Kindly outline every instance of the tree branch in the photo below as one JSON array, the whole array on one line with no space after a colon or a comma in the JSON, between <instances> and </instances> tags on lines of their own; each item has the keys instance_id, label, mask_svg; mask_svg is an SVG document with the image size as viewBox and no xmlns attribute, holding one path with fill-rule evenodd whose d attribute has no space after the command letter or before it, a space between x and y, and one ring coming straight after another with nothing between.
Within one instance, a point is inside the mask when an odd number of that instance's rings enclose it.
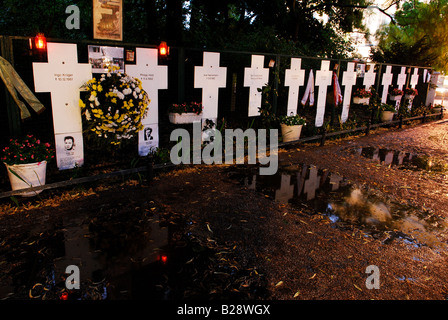
<instances>
[{"instance_id":1,"label":"tree branch","mask_svg":"<svg viewBox=\"0 0 448 320\"><path fill-rule=\"evenodd\" d=\"M384 10L379 7L375 5L350 5L346 4L330 3L325 3L318 5L307 9L306 11L314 11L318 9L323 8L327 6L344 7L349 8L368 9L377 9L384 14L388 16L391 20L392 25L393 24L397 24L396 23L393 17Z\"/></svg>"}]
</instances>

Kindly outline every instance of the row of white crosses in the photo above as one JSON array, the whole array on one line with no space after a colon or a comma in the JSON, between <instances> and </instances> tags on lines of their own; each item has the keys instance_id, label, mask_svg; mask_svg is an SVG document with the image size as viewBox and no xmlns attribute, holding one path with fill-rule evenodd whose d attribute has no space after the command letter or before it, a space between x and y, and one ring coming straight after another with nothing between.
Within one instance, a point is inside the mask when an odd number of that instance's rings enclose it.
<instances>
[{"instance_id":1,"label":"row of white crosses","mask_svg":"<svg viewBox=\"0 0 448 320\"><path fill-rule=\"evenodd\" d=\"M84 163L81 112L78 104L80 87L92 77L92 69L89 63L78 63L76 44L48 43L48 63L33 63L35 92L51 92L56 149L57 167L62 170L80 166ZM149 130L149 135L144 131L139 132L139 155L147 155L151 148L158 147L158 118L158 90L168 89L168 67L158 65L157 50L148 48L136 48L136 65L126 65L126 73L141 80L144 90L148 92L151 101L147 116L142 120L145 130ZM220 54L213 52L203 52L203 66L195 66L194 88L202 88L203 120L210 119L217 123L219 88L226 88L227 68L220 66ZM258 116L263 94L258 89L266 86L269 81L269 69L264 67L265 56L261 55L251 55L251 67L246 67L244 71L244 86L249 88L248 116ZM300 87L304 85L305 79L305 70L301 68L301 58L291 58L291 67L285 71L284 83L289 89L287 108L287 115L296 115ZM320 70L316 71L315 85L319 87L315 123L316 127L321 127L323 123L327 91L328 87L332 85L332 73L329 60L322 60ZM348 117L352 87L356 84L355 63L349 62L342 76L342 85L345 86L343 103L342 122L346 121ZM382 102L386 101L388 88L392 83L391 66L387 66L382 80L383 90ZM365 74L363 84L367 90L375 83L374 65L370 63L370 70ZM403 67L397 82L398 87L402 88L406 81L406 68ZM410 83L413 88L418 83L418 69L415 68ZM76 146L68 149L66 141L68 137Z\"/></svg>"}]
</instances>

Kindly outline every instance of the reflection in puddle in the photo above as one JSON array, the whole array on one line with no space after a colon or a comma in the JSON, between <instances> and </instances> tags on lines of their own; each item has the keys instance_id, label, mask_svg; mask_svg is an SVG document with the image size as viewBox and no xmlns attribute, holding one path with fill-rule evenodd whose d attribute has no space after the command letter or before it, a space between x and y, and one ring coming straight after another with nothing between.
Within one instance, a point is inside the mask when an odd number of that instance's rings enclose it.
<instances>
[{"instance_id":1,"label":"reflection in puddle","mask_svg":"<svg viewBox=\"0 0 448 320\"><path fill-rule=\"evenodd\" d=\"M121 214L114 215L101 215L92 219L83 213L75 218L63 217L57 225L47 227L47 231L37 230L12 241L21 242L14 245L10 243L5 244L7 258L17 266L10 271L8 278L1 279L0 298L19 298L60 299L63 294L71 299L85 299L128 298L131 294L135 299L135 294L141 294L138 289L139 283L148 282L146 278L161 270L168 261L169 254L176 249L168 246L168 242L170 229L161 225L155 216L149 216L133 213L125 217ZM69 265L78 265L80 273L81 289L68 292L65 288L65 268ZM156 287L147 285L144 291L146 296L161 297L165 292L158 292ZM156 281L160 281L162 277L157 277ZM107 205L99 209L104 210ZM1 254L6 254L2 249ZM28 293L27 289L32 288Z\"/></svg>"},{"instance_id":2,"label":"reflection in puddle","mask_svg":"<svg viewBox=\"0 0 448 320\"><path fill-rule=\"evenodd\" d=\"M403 151L396 151L384 148L372 147L361 147L353 149L353 152L367 158L375 160L385 165L402 166L406 168L426 170L429 171L444 172L448 171L448 163L434 157L422 154L405 152Z\"/></svg>"},{"instance_id":3,"label":"reflection in puddle","mask_svg":"<svg viewBox=\"0 0 448 320\"><path fill-rule=\"evenodd\" d=\"M180 217L170 218L152 211L154 204L145 203L141 206L114 204L104 204L96 208L79 208L79 215L74 218L61 217L56 224L43 223L26 234L20 234L3 241L0 250L0 288L0 299L59 299L82 300L123 299L149 299L162 300L185 299L209 299L212 289L222 298L236 298L260 297L263 293L264 283L255 281L245 290L233 291L233 280L246 277L249 271L245 270L234 270L226 264L225 252L218 253L224 262L214 264L214 250L183 230L184 222ZM65 270L68 265L75 265L79 267L81 284L79 290L66 290L65 285ZM226 288L219 291L218 282ZM6 265L10 270L3 272Z\"/></svg>"},{"instance_id":4,"label":"reflection in puddle","mask_svg":"<svg viewBox=\"0 0 448 320\"><path fill-rule=\"evenodd\" d=\"M385 238L384 243L391 241L395 238L400 238L407 242L417 245L427 245L433 247L446 246L436 237L440 232L445 230L447 225L440 217L429 211L421 211L415 208L391 201L377 190L365 190L353 185L341 176L326 170L319 169L315 166L300 165L281 169L277 175L269 176L262 176L245 172L236 173L234 177L239 178L242 183L250 189L259 191L282 203L288 203L304 208L311 208L319 213L327 215L330 220L342 227L356 226L375 237ZM396 158L400 163L404 163L405 159L410 159L408 154L400 154ZM396 154L385 155L384 159L393 160ZM377 152L379 158L383 157L381 152Z\"/></svg>"}]
</instances>

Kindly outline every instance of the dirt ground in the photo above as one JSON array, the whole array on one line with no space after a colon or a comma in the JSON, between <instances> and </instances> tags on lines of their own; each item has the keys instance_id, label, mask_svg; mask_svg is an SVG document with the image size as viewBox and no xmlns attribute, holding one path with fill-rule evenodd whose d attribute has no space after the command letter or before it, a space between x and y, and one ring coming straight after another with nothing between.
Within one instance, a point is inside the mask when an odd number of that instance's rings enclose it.
<instances>
[{"instance_id":1,"label":"dirt ground","mask_svg":"<svg viewBox=\"0 0 448 320\"><path fill-rule=\"evenodd\" d=\"M229 176L229 165L216 166L194 166L159 174L150 184L134 180L82 189L54 191L43 194L41 199L16 207L7 201L3 203L0 218L0 284L9 282L8 275L20 262L19 257L15 262L8 253L17 244L32 239L32 235L45 233L50 225L64 217L75 216L82 210L89 210L91 219L102 217L98 209L126 203L125 207L146 207L146 212L155 211L169 223L181 226L176 236L188 235L215 252L215 267L219 264L222 268L206 275L208 284L202 284L205 294L200 297L219 299L227 292L246 293L237 298L277 300L327 300L340 299L355 300L378 299L396 300L417 299L444 300L448 298L448 252L444 246L414 246L398 239L384 245L382 238L372 237L357 227L339 228L323 214L311 214L302 208L277 202L262 193L253 191ZM401 129L379 129L368 135L329 141L323 146L312 144L297 145L279 151L279 163L281 167L309 164L328 169L357 184L378 190L396 201L424 209L442 219L448 219L448 173L423 170L405 170L376 162L353 152L354 148L367 146L422 153L441 159L448 159L448 120L439 121ZM379 289L367 289L366 284L368 265L376 265L380 270ZM441 244L447 244L446 231L439 235Z\"/></svg>"}]
</instances>

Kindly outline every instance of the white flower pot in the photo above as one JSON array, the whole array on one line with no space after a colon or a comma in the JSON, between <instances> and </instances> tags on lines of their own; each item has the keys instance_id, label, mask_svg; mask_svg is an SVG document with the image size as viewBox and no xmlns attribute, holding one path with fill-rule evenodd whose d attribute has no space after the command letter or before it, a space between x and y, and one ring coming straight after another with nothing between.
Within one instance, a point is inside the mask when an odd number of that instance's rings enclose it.
<instances>
[{"instance_id":1,"label":"white flower pot","mask_svg":"<svg viewBox=\"0 0 448 320\"><path fill-rule=\"evenodd\" d=\"M395 101L400 100L402 99L402 95L390 95L389 93L389 99Z\"/></svg>"},{"instance_id":2,"label":"white flower pot","mask_svg":"<svg viewBox=\"0 0 448 320\"><path fill-rule=\"evenodd\" d=\"M174 124L184 124L196 122L201 121L202 117L202 114L190 113L185 113L181 114L175 113L169 113L169 121Z\"/></svg>"},{"instance_id":3,"label":"white flower pot","mask_svg":"<svg viewBox=\"0 0 448 320\"><path fill-rule=\"evenodd\" d=\"M47 164L46 160L45 161L27 164L19 164L11 165L5 164L6 166L12 190L17 190L44 185L45 185L46 175L46 170ZM20 193L21 196L26 197L30 197L38 194L43 191L43 190L35 191Z\"/></svg>"},{"instance_id":4,"label":"white flower pot","mask_svg":"<svg viewBox=\"0 0 448 320\"><path fill-rule=\"evenodd\" d=\"M410 100L410 99L414 99L415 95L406 94L405 97L405 99Z\"/></svg>"},{"instance_id":5,"label":"white flower pot","mask_svg":"<svg viewBox=\"0 0 448 320\"><path fill-rule=\"evenodd\" d=\"M304 125L298 125L288 126L284 124L281 124L281 129L283 140L283 142L288 142L293 141L301 139L300 138L302 127Z\"/></svg>"},{"instance_id":6,"label":"white flower pot","mask_svg":"<svg viewBox=\"0 0 448 320\"><path fill-rule=\"evenodd\" d=\"M388 111L382 111L381 114L381 120L384 122L388 121L392 121L393 117L395 113L396 112Z\"/></svg>"},{"instance_id":7,"label":"white flower pot","mask_svg":"<svg viewBox=\"0 0 448 320\"><path fill-rule=\"evenodd\" d=\"M357 97L353 97L353 102L356 104L362 104L366 105L369 103L369 99L371 98L366 97L368 98Z\"/></svg>"}]
</instances>

